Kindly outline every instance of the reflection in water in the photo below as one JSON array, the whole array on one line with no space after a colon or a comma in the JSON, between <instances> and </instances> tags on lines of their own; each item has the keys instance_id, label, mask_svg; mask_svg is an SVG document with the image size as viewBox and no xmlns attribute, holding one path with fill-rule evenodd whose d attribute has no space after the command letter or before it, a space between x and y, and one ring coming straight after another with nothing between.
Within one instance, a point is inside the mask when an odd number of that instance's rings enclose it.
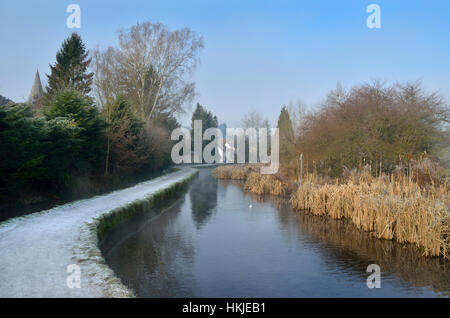
<instances>
[{"instance_id":1,"label":"reflection in water","mask_svg":"<svg viewBox=\"0 0 450 318\"><path fill-rule=\"evenodd\" d=\"M213 212L217 205L217 197L218 185L216 180L207 174L200 174L198 178L193 182L191 189L189 192L191 203L192 218L196 225L198 229L210 218Z\"/></svg>"},{"instance_id":2,"label":"reflection in water","mask_svg":"<svg viewBox=\"0 0 450 318\"><path fill-rule=\"evenodd\" d=\"M112 268L121 279L123 283L131 287L140 297L172 297L171 290L185 290L186 294L191 294L190 285L180 281L176 278L185 276L183 260L190 260L194 253L191 235L178 220L180 209L186 202L184 198L172 201L168 207L159 211L151 211L134 218L115 229L101 242L100 247L103 252L108 264L113 264ZM168 228L177 229L176 234L167 232ZM173 236L168 240L163 239L168 235ZM186 276L186 280L190 279Z\"/></svg>"},{"instance_id":3,"label":"reflection in water","mask_svg":"<svg viewBox=\"0 0 450 318\"><path fill-rule=\"evenodd\" d=\"M400 278L399 282L405 284L405 287L431 288L435 291L450 297L450 264L442 259L421 257L419 250L413 245L402 246L396 242L371 238L369 233L358 230L354 225L345 220L335 220L324 217L318 217L301 213L297 213L298 224L301 231L310 237L311 241L321 242L331 248L327 249L330 258L327 262L328 266L343 271L351 271L357 273L361 273L365 270L368 263L375 263L379 265L384 273Z\"/></svg>"},{"instance_id":4,"label":"reflection in water","mask_svg":"<svg viewBox=\"0 0 450 318\"><path fill-rule=\"evenodd\" d=\"M449 296L450 286L448 266L442 260L421 257L413 246L403 247L395 242L373 239L369 234L358 230L344 220L336 220L292 212L286 200L279 197L262 197L243 192L240 186L225 180L218 181L210 176L210 169L201 169L199 177L192 182L187 192L179 199L168 203L169 207L160 213L152 211L121 225L104 240L101 247L107 262L119 277L141 297L382 297ZM379 264L382 270L382 289L368 289L366 285L366 267L373 263Z\"/></svg>"}]
</instances>

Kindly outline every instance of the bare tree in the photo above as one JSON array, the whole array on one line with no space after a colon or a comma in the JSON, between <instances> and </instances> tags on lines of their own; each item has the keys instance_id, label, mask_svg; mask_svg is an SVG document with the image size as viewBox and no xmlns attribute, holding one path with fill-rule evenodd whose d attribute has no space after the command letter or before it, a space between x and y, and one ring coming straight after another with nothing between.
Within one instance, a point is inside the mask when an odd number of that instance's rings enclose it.
<instances>
[{"instance_id":1,"label":"bare tree","mask_svg":"<svg viewBox=\"0 0 450 318\"><path fill-rule=\"evenodd\" d=\"M289 113L293 128L294 136L298 136L302 133L299 130L303 123L305 119L307 114L307 110L306 106L301 99L298 99L294 102L290 101L288 105L287 104L287 109Z\"/></svg>"},{"instance_id":2,"label":"bare tree","mask_svg":"<svg viewBox=\"0 0 450 318\"><path fill-rule=\"evenodd\" d=\"M127 30L120 30L118 34L119 48L110 47L104 51L95 50L93 54L93 63L95 74L94 84L100 104L105 105L107 101L119 93L124 93L127 97L129 103L134 107L136 115L142 120L148 122L155 112L163 112L167 114L179 113L183 112L183 106L194 98L195 85L187 81L186 77L192 73L198 62L197 54L203 47L203 39L197 36L188 28L171 31L161 23L144 22L136 25Z\"/></svg>"},{"instance_id":3,"label":"bare tree","mask_svg":"<svg viewBox=\"0 0 450 318\"><path fill-rule=\"evenodd\" d=\"M119 71L119 66L116 60L117 58L117 51L112 47L107 48L104 52L97 48L92 51L92 60L91 65L94 72L94 91L98 101L98 105L104 108L108 103L112 103L121 92L118 73Z\"/></svg>"},{"instance_id":4,"label":"bare tree","mask_svg":"<svg viewBox=\"0 0 450 318\"><path fill-rule=\"evenodd\" d=\"M249 128L257 128L255 129L264 128L271 128L267 119L263 119L261 115L257 112L253 110L244 115L244 116L241 122L242 128L246 129Z\"/></svg>"}]
</instances>

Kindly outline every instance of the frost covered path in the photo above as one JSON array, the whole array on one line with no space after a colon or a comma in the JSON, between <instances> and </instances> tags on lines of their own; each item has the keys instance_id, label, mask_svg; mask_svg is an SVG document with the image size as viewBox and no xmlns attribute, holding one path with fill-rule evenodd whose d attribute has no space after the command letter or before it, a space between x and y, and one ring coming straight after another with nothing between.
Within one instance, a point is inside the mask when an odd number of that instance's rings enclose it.
<instances>
[{"instance_id":1,"label":"frost covered path","mask_svg":"<svg viewBox=\"0 0 450 318\"><path fill-rule=\"evenodd\" d=\"M187 179L195 170L188 168L184 168L176 172L138 184L129 188L112 192L108 194L70 203L45 211L9 220L0 224L0 297L100 297L109 296L105 291L105 283L97 273L93 272L95 266L74 261L74 248L79 242L83 225L96 217L113 209L136 200L141 199L175 183ZM68 277L67 266L76 262L81 268L81 288L70 289L66 282ZM96 280L91 278L98 276Z\"/></svg>"}]
</instances>

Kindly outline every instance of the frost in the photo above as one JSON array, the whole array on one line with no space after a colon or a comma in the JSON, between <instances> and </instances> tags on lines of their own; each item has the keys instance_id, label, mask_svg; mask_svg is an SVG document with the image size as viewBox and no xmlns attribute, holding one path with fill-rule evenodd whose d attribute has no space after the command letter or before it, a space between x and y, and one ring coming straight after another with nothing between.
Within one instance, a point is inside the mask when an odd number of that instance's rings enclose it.
<instances>
[{"instance_id":1,"label":"frost","mask_svg":"<svg viewBox=\"0 0 450 318\"><path fill-rule=\"evenodd\" d=\"M2 254L0 261L0 280L2 284L0 291L0 297L133 297L134 293L122 284L120 280L106 264L98 247L97 230L101 218L115 210L151 196L157 193L189 179L199 171L187 168L183 168L179 171L141 183L129 188L112 192L107 194L58 206L48 210L8 220L0 224L0 250ZM69 264L76 264L80 266L81 272L81 288L70 289L65 282L68 276L66 269Z\"/></svg>"}]
</instances>

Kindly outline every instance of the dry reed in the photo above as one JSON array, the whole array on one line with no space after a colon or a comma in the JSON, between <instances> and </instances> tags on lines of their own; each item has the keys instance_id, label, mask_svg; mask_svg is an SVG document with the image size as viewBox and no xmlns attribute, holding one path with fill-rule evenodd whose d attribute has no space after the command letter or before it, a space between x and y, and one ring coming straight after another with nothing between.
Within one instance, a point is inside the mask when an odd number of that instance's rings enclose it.
<instances>
[{"instance_id":1,"label":"dry reed","mask_svg":"<svg viewBox=\"0 0 450 318\"><path fill-rule=\"evenodd\" d=\"M449 202L449 189L446 185L432 186L426 190L419 187L416 183L391 180L387 178L378 178L371 180L361 180L357 183L350 181L340 184L318 184L308 181L298 188L291 198L291 205L296 210L305 210L314 215L323 215L336 219L347 218L357 227L371 233L374 237L406 243L412 243L422 249L425 256L441 256L445 258L450 258L450 225Z\"/></svg>"},{"instance_id":2,"label":"dry reed","mask_svg":"<svg viewBox=\"0 0 450 318\"><path fill-rule=\"evenodd\" d=\"M213 174L217 176L220 179L226 179L239 180L244 182L244 190L260 195L266 194L277 195L286 195L287 191L287 183L281 180L281 178L275 175L260 175L260 165L242 165L240 166L222 166L213 170Z\"/></svg>"}]
</instances>

